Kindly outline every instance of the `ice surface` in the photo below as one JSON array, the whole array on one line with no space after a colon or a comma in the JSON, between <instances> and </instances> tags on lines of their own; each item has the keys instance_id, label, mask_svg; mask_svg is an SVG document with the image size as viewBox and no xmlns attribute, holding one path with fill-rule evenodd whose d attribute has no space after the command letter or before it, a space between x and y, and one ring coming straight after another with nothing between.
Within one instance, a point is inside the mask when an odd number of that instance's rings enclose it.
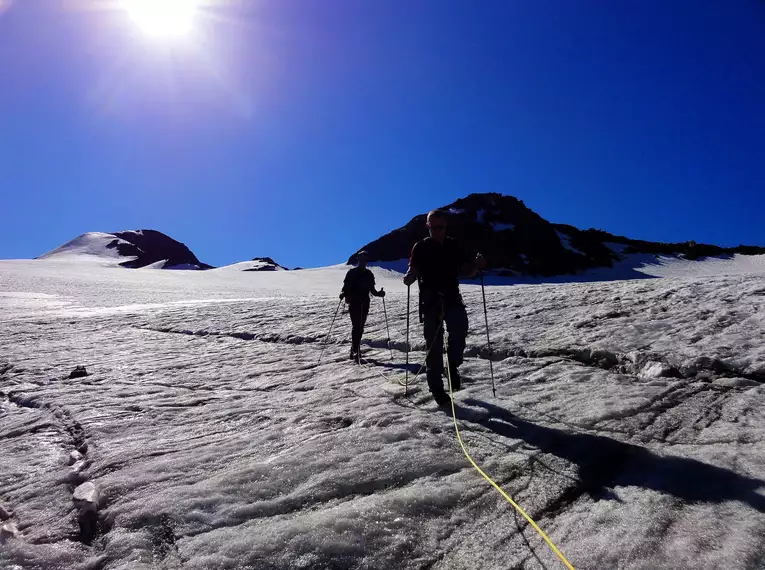
<instances>
[{"instance_id":1,"label":"ice surface","mask_svg":"<svg viewBox=\"0 0 765 570\"><path fill-rule=\"evenodd\" d=\"M374 267L378 286L384 286L394 355L391 360L381 300L374 298L363 342L365 366L346 361L351 322L337 298L348 265L296 272L243 272L222 269L200 272L134 271L53 260L0 262L0 502L9 517L0 548L0 569L147 569L427 568L550 569L562 567L540 538L467 463L455 438L450 416L436 409L419 378L403 396L406 289L395 271ZM492 397L480 286L462 286L471 324L464 367L465 387L455 398L464 442L480 465L535 518L578 569L757 569L765 566L765 281L762 257L696 261L654 258L633 266L664 278L601 282L519 284L486 288L498 397ZM74 492L91 482L98 491L98 513L90 530L78 513ZM425 353L413 298L410 359L416 370ZM320 366L318 357L337 306L341 308ZM87 378L67 379L78 364L88 369Z\"/></svg>"}]
</instances>

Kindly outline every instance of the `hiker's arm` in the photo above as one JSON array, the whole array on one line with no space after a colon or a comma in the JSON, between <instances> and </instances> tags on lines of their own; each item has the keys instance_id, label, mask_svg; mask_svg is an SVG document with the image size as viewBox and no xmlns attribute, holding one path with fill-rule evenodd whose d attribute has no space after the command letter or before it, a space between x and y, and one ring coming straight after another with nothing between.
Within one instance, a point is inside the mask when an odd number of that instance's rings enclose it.
<instances>
[{"instance_id":1,"label":"hiker's arm","mask_svg":"<svg viewBox=\"0 0 765 570\"><path fill-rule=\"evenodd\" d=\"M410 257L409 263L408 270L406 274L403 279L403 281L408 287L412 284L417 280L419 276L418 265L419 257L418 244L415 244L412 250Z\"/></svg>"},{"instance_id":2,"label":"hiker's arm","mask_svg":"<svg viewBox=\"0 0 765 570\"><path fill-rule=\"evenodd\" d=\"M386 295L382 287L379 291L378 291L375 286L375 280L374 276L370 271L371 277L371 291L374 296L380 297L384 297Z\"/></svg>"}]
</instances>

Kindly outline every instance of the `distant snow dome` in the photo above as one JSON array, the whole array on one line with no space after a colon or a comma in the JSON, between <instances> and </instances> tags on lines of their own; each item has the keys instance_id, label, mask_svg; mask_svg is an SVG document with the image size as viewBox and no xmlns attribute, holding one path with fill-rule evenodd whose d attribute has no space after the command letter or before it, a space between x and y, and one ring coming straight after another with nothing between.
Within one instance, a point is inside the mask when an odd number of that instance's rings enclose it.
<instances>
[{"instance_id":1,"label":"distant snow dome","mask_svg":"<svg viewBox=\"0 0 765 570\"><path fill-rule=\"evenodd\" d=\"M121 244L129 247L130 243L117 237L113 234L100 232L88 232L77 237L61 246L38 257L38 259L54 259L58 261L72 260L77 261L103 261L116 260L125 261L116 246Z\"/></svg>"},{"instance_id":2,"label":"distant snow dome","mask_svg":"<svg viewBox=\"0 0 765 570\"><path fill-rule=\"evenodd\" d=\"M128 230L114 233L94 232L85 233L57 248L38 257L39 260L72 261L82 261L98 263L102 265L133 268L170 269L199 270L212 267L203 263L183 244L156 230Z\"/></svg>"},{"instance_id":3,"label":"distant snow dome","mask_svg":"<svg viewBox=\"0 0 765 570\"><path fill-rule=\"evenodd\" d=\"M236 263L222 267L220 269L241 271L246 272L275 271L286 271L289 269L283 266L282 266L269 257L261 257L250 260Z\"/></svg>"}]
</instances>

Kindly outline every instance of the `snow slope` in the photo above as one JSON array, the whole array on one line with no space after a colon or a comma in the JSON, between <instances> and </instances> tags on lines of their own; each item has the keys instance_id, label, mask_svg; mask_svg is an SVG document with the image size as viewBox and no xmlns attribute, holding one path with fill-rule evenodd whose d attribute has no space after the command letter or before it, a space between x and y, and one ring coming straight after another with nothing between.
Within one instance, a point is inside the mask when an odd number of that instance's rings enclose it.
<instances>
[{"instance_id":1,"label":"snow slope","mask_svg":"<svg viewBox=\"0 0 765 570\"><path fill-rule=\"evenodd\" d=\"M418 379L407 398L403 393L406 290L395 271L375 269L378 285L384 287L394 351L391 358L380 300L374 299L363 344L367 365L346 362L350 324L347 314L340 313L321 364L316 363L335 311L345 266L295 272L134 272L52 261L0 261L0 520L0 569L255 569L312 568L550 569L563 567L541 539L469 465L456 441L451 416L435 407ZM663 279L487 287L497 396L492 397L480 287L463 286L471 324L465 366L466 388L456 395L457 417L465 443L476 461L532 515L577 569L759 569L765 565L765 281L759 259L704 264L705 274L683 274L685 265L658 262ZM413 364L423 359L421 329L412 309ZM86 366L88 377L68 378L77 365Z\"/></svg>"},{"instance_id":2,"label":"snow slope","mask_svg":"<svg viewBox=\"0 0 765 570\"><path fill-rule=\"evenodd\" d=\"M680 257L660 256L652 254L627 254L619 261L614 262L613 267L595 268L577 273L545 277L535 277L522 275L506 276L488 275L485 282L494 285L510 285L551 283L564 284L568 283L643 279L661 277L711 277L723 275L754 275L765 274L765 255L745 255L737 254L732 256L703 258L698 260L691 260ZM408 258L395 261L373 262L371 266L405 273L408 266Z\"/></svg>"},{"instance_id":3,"label":"snow slope","mask_svg":"<svg viewBox=\"0 0 765 570\"><path fill-rule=\"evenodd\" d=\"M125 257L120 255L117 247L108 247L114 243L130 246L130 242L117 238L114 234L99 232L88 232L45 254L41 255L38 259L75 262L94 262L109 266L115 266L122 262L135 259L135 257Z\"/></svg>"}]
</instances>

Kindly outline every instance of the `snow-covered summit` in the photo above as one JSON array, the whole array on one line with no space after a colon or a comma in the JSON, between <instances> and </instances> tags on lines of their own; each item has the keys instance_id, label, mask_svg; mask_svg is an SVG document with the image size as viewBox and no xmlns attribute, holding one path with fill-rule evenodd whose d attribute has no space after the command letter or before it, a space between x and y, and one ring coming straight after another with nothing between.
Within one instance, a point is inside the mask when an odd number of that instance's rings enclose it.
<instances>
[{"instance_id":1,"label":"snow-covered summit","mask_svg":"<svg viewBox=\"0 0 765 570\"><path fill-rule=\"evenodd\" d=\"M63 261L87 261L100 263L106 265L117 265L129 268L199 269L210 269L209 265L200 262L187 246L156 230L130 230L113 233L88 232L41 256L37 259Z\"/></svg>"},{"instance_id":2,"label":"snow-covered summit","mask_svg":"<svg viewBox=\"0 0 765 570\"><path fill-rule=\"evenodd\" d=\"M236 263L226 266L218 268L224 270L235 270L248 272L257 271L285 271L289 269L279 264L270 257L258 257L251 260Z\"/></svg>"},{"instance_id":3,"label":"snow-covered summit","mask_svg":"<svg viewBox=\"0 0 765 570\"><path fill-rule=\"evenodd\" d=\"M125 256L120 255L116 245L130 246L130 243L117 237L113 233L95 232L87 232L52 250L38 257L37 259L53 259L59 261L97 261L119 263L126 261ZM130 260L136 258L131 256Z\"/></svg>"}]
</instances>

